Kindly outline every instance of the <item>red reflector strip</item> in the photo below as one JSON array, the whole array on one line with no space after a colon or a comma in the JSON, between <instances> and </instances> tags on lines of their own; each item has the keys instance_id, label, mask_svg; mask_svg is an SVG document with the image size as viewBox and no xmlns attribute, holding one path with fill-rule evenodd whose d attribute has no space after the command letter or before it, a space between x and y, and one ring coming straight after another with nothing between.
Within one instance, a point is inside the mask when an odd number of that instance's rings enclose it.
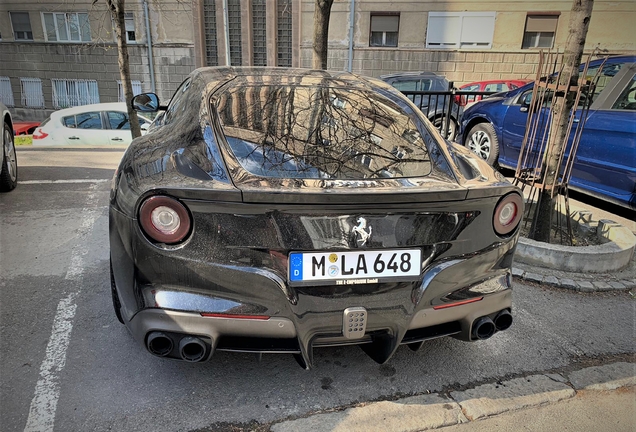
<instances>
[{"instance_id":1,"label":"red reflector strip","mask_svg":"<svg viewBox=\"0 0 636 432\"><path fill-rule=\"evenodd\" d=\"M243 319L266 320L267 320L271 317L267 316L245 315L224 314L214 313L201 313L201 316L206 317L222 318Z\"/></svg>"},{"instance_id":2,"label":"red reflector strip","mask_svg":"<svg viewBox=\"0 0 636 432\"><path fill-rule=\"evenodd\" d=\"M435 306L432 308L435 310L443 309L458 306L475 302L479 301L483 299L483 297L479 297L479 298L470 299L457 302Z\"/></svg>"}]
</instances>

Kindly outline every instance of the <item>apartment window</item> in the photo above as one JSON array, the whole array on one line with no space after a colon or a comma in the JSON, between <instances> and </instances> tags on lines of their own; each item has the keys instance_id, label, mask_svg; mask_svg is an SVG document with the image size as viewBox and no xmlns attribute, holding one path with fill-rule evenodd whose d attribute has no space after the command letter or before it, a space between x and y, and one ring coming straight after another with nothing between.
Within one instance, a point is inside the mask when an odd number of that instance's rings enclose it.
<instances>
[{"instance_id":1,"label":"apartment window","mask_svg":"<svg viewBox=\"0 0 636 432\"><path fill-rule=\"evenodd\" d=\"M132 86L133 96L140 94L143 92L141 82L138 80L132 80L131 82ZM118 86L118 101L121 102L126 102L125 98L123 86L121 80L117 80Z\"/></svg>"},{"instance_id":2,"label":"apartment window","mask_svg":"<svg viewBox=\"0 0 636 432\"><path fill-rule=\"evenodd\" d=\"M370 46L376 46L397 47L398 43L399 15L379 15L375 14L371 15L370 38Z\"/></svg>"},{"instance_id":3,"label":"apartment window","mask_svg":"<svg viewBox=\"0 0 636 432\"><path fill-rule=\"evenodd\" d=\"M205 35L206 59L206 66L218 66L218 49L216 33L216 5L215 0L203 0L204 25Z\"/></svg>"},{"instance_id":4,"label":"apartment window","mask_svg":"<svg viewBox=\"0 0 636 432\"><path fill-rule=\"evenodd\" d=\"M6 105L6 106L11 107L15 106L12 88L11 83L9 77L4 76L0 76L0 101Z\"/></svg>"},{"instance_id":5,"label":"apartment window","mask_svg":"<svg viewBox=\"0 0 636 432\"><path fill-rule=\"evenodd\" d=\"M523 49L538 48L551 48L553 47L558 19L558 15L538 15L528 15L526 19L526 25L524 33L522 47Z\"/></svg>"},{"instance_id":6,"label":"apartment window","mask_svg":"<svg viewBox=\"0 0 636 432\"><path fill-rule=\"evenodd\" d=\"M96 103L100 102L97 80L76 80L52 79L53 106L57 109Z\"/></svg>"},{"instance_id":7,"label":"apartment window","mask_svg":"<svg viewBox=\"0 0 636 432\"><path fill-rule=\"evenodd\" d=\"M494 31L496 12L429 12L426 40L426 48L438 48L457 49L461 48L480 49L488 49L492 47L492 42Z\"/></svg>"},{"instance_id":8,"label":"apartment window","mask_svg":"<svg viewBox=\"0 0 636 432\"><path fill-rule=\"evenodd\" d=\"M11 23L13 30L14 38L16 41L21 40L33 40L33 36L28 12L10 12Z\"/></svg>"},{"instance_id":9,"label":"apartment window","mask_svg":"<svg viewBox=\"0 0 636 432\"><path fill-rule=\"evenodd\" d=\"M135 21L133 12L125 12L125 22L126 42L136 42L135 25Z\"/></svg>"},{"instance_id":10,"label":"apartment window","mask_svg":"<svg viewBox=\"0 0 636 432\"><path fill-rule=\"evenodd\" d=\"M90 25L87 13L42 13L47 41L76 42L87 42L91 41Z\"/></svg>"},{"instance_id":11,"label":"apartment window","mask_svg":"<svg viewBox=\"0 0 636 432\"><path fill-rule=\"evenodd\" d=\"M277 0L277 22L278 26L277 31L277 66L284 67L292 67L292 0Z\"/></svg>"},{"instance_id":12,"label":"apartment window","mask_svg":"<svg viewBox=\"0 0 636 432\"><path fill-rule=\"evenodd\" d=\"M38 78L20 78L21 86L21 102L24 107L40 108L44 108L44 98L42 88L42 81Z\"/></svg>"},{"instance_id":13,"label":"apartment window","mask_svg":"<svg viewBox=\"0 0 636 432\"><path fill-rule=\"evenodd\" d=\"M253 57L252 61L254 66L267 66L266 34L266 0L252 0L252 35Z\"/></svg>"},{"instance_id":14,"label":"apartment window","mask_svg":"<svg viewBox=\"0 0 636 432\"><path fill-rule=\"evenodd\" d=\"M229 37L230 59L230 64L234 66L242 66L242 40L241 33L242 35L241 16L241 0L228 0L228 29Z\"/></svg>"}]
</instances>

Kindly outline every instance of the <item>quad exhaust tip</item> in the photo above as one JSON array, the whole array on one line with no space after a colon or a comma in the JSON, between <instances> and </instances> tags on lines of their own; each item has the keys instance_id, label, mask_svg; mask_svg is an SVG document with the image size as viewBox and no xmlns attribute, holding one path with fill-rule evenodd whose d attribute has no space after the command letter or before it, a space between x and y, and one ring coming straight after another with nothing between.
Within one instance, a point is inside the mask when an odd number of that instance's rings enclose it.
<instances>
[{"instance_id":1,"label":"quad exhaust tip","mask_svg":"<svg viewBox=\"0 0 636 432\"><path fill-rule=\"evenodd\" d=\"M513 320L512 316L508 310L503 310L497 314L497 315L494 319L494 323L497 330L500 331L507 330L512 324Z\"/></svg>"},{"instance_id":2,"label":"quad exhaust tip","mask_svg":"<svg viewBox=\"0 0 636 432\"><path fill-rule=\"evenodd\" d=\"M182 359L189 362L198 362L204 359L206 351L206 346L204 342L200 339L196 337L189 336L182 338L179 344L179 352Z\"/></svg>"},{"instance_id":3,"label":"quad exhaust tip","mask_svg":"<svg viewBox=\"0 0 636 432\"><path fill-rule=\"evenodd\" d=\"M472 339L479 340L484 340L489 338L494 335L495 332L507 330L512 324L513 318L510 312L506 308L497 313L493 320L487 316L481 317L475 320L472 327Z\"/></svg>"},{"instance_id":4,"label":"quad exhaust tip","mask_svg":"<svg viewBox=\"0 0 636 432\"><path fill-rule=\"evenodd\" d=\"M488 317L482 317L477 319L473 325L472 335L474 339L484 340L489 338L494 335L496 330L495 323Z\"/></svg>"},{"instance_id":5,"label":"quad exhaust tip","mask_svg":"<svg viewBox=\"0 0 636 432\"><path fill-rule=\"evenodd\" d=\"M173 343L172 339L165 334L161 332L153 332L148 335L147 342L147 349L153 354L157 356L164 357L168 355L172 351L173 347Z\"/></svg>"}]
</instances>

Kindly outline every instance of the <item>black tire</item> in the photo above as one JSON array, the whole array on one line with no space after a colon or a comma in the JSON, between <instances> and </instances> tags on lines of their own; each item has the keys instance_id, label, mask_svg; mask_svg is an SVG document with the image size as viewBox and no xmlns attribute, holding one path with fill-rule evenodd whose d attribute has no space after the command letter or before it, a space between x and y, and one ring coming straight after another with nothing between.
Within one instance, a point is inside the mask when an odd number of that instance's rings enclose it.
<instances>
[{"instance_id":1,"label":"black tire","mask_svg":"<svg viewBox=\"0 0 636 432\"><path fill-rule=\"evenodd\" d=\"M458 127L457 121L451 117L446 139L450 141L454 141L457 135ZM438 129L443 137L444 135L442 126L447 120L443 117L437 117L432 121L434 126Z\"/></svg>"},{"instance_id":2,"label":"black tire","mask_svg":"<svg viewBox=\"0 0 636 432\"><path fill-rule=\"evenodd\" d=\"M465 146L485 160L492 166L497 166L499 154L499 142L493 126L489 123L479 123L470 129L465 140Z\"/></svg>"},{"instance_id":3,"label":"black tire","mask_svg":"<svg viewBox=\"0 0 636 432\"><path fill-rule=\"evenodd\" d=\"M116 288L113 271L112 266L112 261L110 264L110 271L111 289L112 301L115 314L117 318L120 323L124 324L123 318L121 314L121 305Z\"/></svg>"},{"instance_id":4,"label":"black tire","mask_svg":"<svg viewBox=\"0 0 636 432\"><path fill-rule=\"evenodd\" d=\"M2 162L2 169L0 175L0 192L7 192L13 190L17 185L17 176L18 172L17 161L13 132L8 123L4 122L3 127L3 131Z\"/></svg>"}]
</instances>

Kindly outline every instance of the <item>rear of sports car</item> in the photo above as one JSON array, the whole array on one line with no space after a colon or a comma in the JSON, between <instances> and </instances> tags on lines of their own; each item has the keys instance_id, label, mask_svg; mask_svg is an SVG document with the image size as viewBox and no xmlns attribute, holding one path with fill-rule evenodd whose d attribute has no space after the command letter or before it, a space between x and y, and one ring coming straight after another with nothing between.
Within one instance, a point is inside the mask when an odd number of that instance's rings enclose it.
<instances>
[{"instance_id":1,"label":"rear of sports car","mask_svg":"<svg viewBox=\"0 0 636 432\"><path fill-rule=\"evenodd\" d=\"M114 307L135 338L155 355L192 361L206 361L218 350L294 354L301 365L311 367L314 348L358 343L376 362L385 363L402 343L417 349L426 340L449 335L468 341L488 338L511 325L511 267L523 205L518 190L471 153L446 143L407 100L386 86L350 76L315 76L309 71L268 76L256 75L252 69L236 69L231 80L219 83L201 99L201 116L187 116L188 103L183 115L200 121L191 132L178 133L179 118L170 129L159 128L129 149L117 174L111 200L111 256Z\"/></svg>"}]
</instances>

